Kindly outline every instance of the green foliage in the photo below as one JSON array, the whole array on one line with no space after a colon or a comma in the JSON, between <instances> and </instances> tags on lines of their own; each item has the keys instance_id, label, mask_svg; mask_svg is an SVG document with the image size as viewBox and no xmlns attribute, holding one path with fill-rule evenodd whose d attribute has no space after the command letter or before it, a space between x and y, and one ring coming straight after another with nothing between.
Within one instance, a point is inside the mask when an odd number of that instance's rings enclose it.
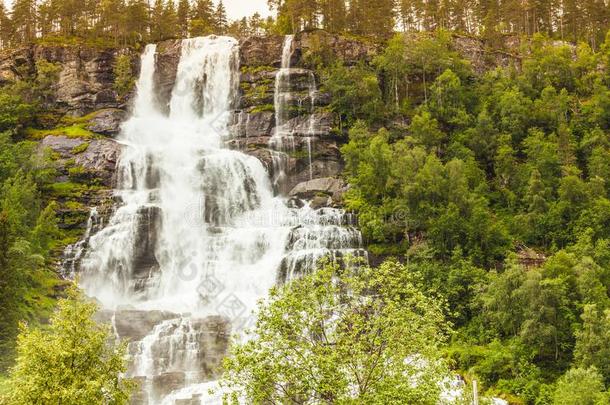
<instances>
[{"instance_id":1,"label":"green foliage","mask_svg":"<svg viewBox=\"0 0 610 405\"><path fill-rule=\"evenodd\" d=\"M610 144L608 140L610 96L607 86L609 70L607 48L597 52L582 44L575 48L560 46L539 35L532 39L521 70L501 68L474 75L467 63L452 50L444 33L433 35L395 36L374 61L385 111L381 116L373 118L350 112L349 142L342 147L346 176L351 186L344 199L348 208L357 212L361 229L372 254L404 256L420 288L447 301L445 316L458 327L449 354L461 371L480 381L485 389L525 403L552 403L558 389L562 396L584 371L595 381L594 394L575 393L576 398L566 394L566 401L608 401L603 393L609 380L607 311L610 306L610 259L602 252L610 242ZM347 117L351 103L332 105L336 112ZM345 81L339 96L357 91L358 86ZM557 378L571 369L579 371L556 384Z\"/></svg>"},{"instance_id":2,"label":"green foliage","mask_svg":"<svg viewBox=\"0 0 610 405\"><path fill-rule=\"evenodd\" d=\"M131 383L120 379L119 374L126 371L126 344L111 344L113 337L109 326L99 324L92 319L98 309L96 305L85 300L81 293L73 288L68 291L68 298L59 300L57 311L51 318L49 327L44 329L22 325L17 343L17 361L11 372L7 384L9 391L2 403L13 404L60 403L73 404L89 403L102 404L128 404Z\"/></svg>"},{"instance_id":3,"label":"green foliage","mask_svg":"<svg viewBox=\"0 0 610 405\"><path fill-rule=\"evenodd\" d=\"M325 73L324 86L332 96L332 107L334 111L341 115L341 123L352 124L357 120L362 119L372 123L381 119L383 115L383 105L380 88L376 74L373 70L363 65L348 67L338 63L328 69Z\"/></svg>"},{"instance_id":4,"label":"green foliage","mask_svg":"<svg viewBox=\"0 0 610 405\"><path fill-rule=\"evenodd\" d=\"M403 403L436 404L448 370L439 356L438 347L444 342L446 331L439 303L423 294L413 283L407 267L394 262L386 262L376 269L351 265L343 270L334 264L325 263L314 273L272 290L269 300L260 306L253 339L241 344L233 344L230 356L225 362L224 384L234 393L226 398L235 403L241 394L252 403L275 402L279 403L298 402L307 399L324 402Z\"/></svg>"},{"instance_id":5,"label":"green foliage","mask_svg":"<svg viewBox=\"0 0 610 405\"><path fill-rule=\"evenodd\" d=\"M553 403L559 405L598 405L607 404L610 399L610 392L605 392L603 378L595 368L577 368L568 370L568 372L559 379L553 397Z\"/></svg>"},{"instance_id":6,"label":"green foliage","mask_svg":"<svg viewBox=\"0 0 610 405\"><path fill-rule=\"evenodd\" d=\"M120 97L124 97L135 87L135 78L133 74L130 55L126 54L122 54L117 57L113 68L114 78L114 88Z\"/></svg>"}]
</instances>

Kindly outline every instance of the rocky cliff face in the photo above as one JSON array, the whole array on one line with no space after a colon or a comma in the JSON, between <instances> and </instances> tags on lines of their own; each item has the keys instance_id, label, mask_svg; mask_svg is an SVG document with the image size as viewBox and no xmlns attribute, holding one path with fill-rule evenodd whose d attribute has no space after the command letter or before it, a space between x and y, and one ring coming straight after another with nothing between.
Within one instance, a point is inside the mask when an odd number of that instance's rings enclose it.
<instances>
[{"instance_id":1,"label":"rocky cliff face","mask_svg":"<svg viewBox=\"0 0 610 405\"><path fill-rule=\"evenodd\" d=\"M284 111L281 127L277 121L274 99L277 74L281 66L284 36L273 36L244 38L240 40L240 62L241 76L238 95L230 121L231 139L227 141L228 146L256 157L261 161L273 177L277 175L277 160L281 159L285 176L282 192L289 197L307 198L314 201L315 206L338 205L345 187L340 178L342 164L339 149L346 136L337 129L337 118L330 110L331 97L320 86L319 72L311 68L320 57L338 59L349 65L371 60L379 50L372 44L319 31L299 33L294 39L290 52L290 70L286 81L289 87L283 97ZM122 98L115 92L113 67L117 57L123 53L131 56L133 73L136 78L139 68L139 55L131 50L115 48L99 49L81 46L54 46L34 45L17 51L0 53L0 85L36 74L36 61L44 60L60 66L59 80L51 97L51 103L59 116L69 117L73 123L65 127L36 131L42 150L52 151L58 170L57 186L51 197L60 200L62 226L79 234L87 224L89 207L98 206L111 207L114 168L120 154L120 145L113 139L119 132L121 124L128 114L130 96ZM181 51L179 39L158 43L156 57L155 82L158 105L167 112ZM476 38L454 37L454 47L471 62L477 72L494 65L519 64L519 58L509 53L489 53L482 41ZM282 149L280 158L272 137L279 131L290 134L290 145ZM516 38L506 38L504 48L518 50L520 43ZM73 134L73 126L86 132Z\"/></svg>"},{"instance_id":2,"label":"rocky cliff face","mask_svg":"<svg viewBox=\"0 0 610 405\"><path fill-rule=\"evenodd\" d=\"M320 81L317 72L308 69L308 57L322 46L347 64L354 64L361 60L371 59L375 50L369 45L321 32L315 33L303 33L295 38L290 52L292 56L289 83L289 98L285 100L288 111L288 120L282 124L282 132L291 134L291 147L282 152L286 174L285 194L300 183L317 178L336 178L341 174L342 166L339 147L345 136L336 130L338 118L329 112L330 95L318 90L317 85ZM281 63L284 37L279 36L245 38L240 41L240 63L241 75L239 93L230 123L231 139L227 141L228 145L258 158L273 176L278 168L274 166L275 151L272 145L272 138L278 129L274 100L276 80ZM162 110L168 110L168 103L175 80L180 53L180 41L164 41L157 46L155 77L159 105ZM334 197L341 195L335 192Z\"/></svg>"},{"instance_id":3,"label":"rocky cliff face","mask_svg":"<svg viewBox=\"0 0 610 405\"><path fill-rule=\"evenodd\" d=\"M33 45L14 52L6 52L0 55L0 85L36 74L36 61L43 60L60 65L59 81L56 86L53 99L54 107L62 110L72 116L80 116L106 108L122 108L123 102L113 88L114 79L113 68L117 56L123 53L132 54L131 50L114 48L101 49L88 47L74 46L57 46ZM137 69L137 55L133 54L134 69Z\"/></svg>"}]
</instances>

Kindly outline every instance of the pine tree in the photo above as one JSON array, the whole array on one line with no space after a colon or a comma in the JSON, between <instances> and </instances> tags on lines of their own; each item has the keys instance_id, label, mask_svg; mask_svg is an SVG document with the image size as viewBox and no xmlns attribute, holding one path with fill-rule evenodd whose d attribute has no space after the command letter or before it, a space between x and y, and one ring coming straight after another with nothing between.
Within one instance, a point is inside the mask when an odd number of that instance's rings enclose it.
<instances>
[{"instance_id":1,"label":"pine tree","mask_svg":"<svg viewBox=\"0 0 610 405\"><path fill-rule=\"evenodd\" d=\"M395 21L395 5L394 0L380 0L374 3L367 0L352 0L350 4L348 15L348 26L353 34L365 36L372 36L381 39L386 39L390 37L394 31Z\"/></svg>"},{"instance_id":2,"label":"pine tree","mask_svg":"<svg viewBox=\"0 0 610 405\"><path fill-rule=\"evenodd\" d=\"M259 13L257 12L250 17L249 23L248 23L250 31L252 35L261 35L263 31L264 23L264 21Z\"/></svg>"},{"instance_id":3,"label":"pine tree","mask_svg":"<svg viewBox=\"0 0 610 405\"><path fill-rule=\"evenodd\" d=\"M340 33L344 31L346 27L346 7L345 0L323 0L322 5L321 12L323 19L323 25L324 29L331 32Z\"/></svg>"},{"instance_id":4,"label":"pine tree","mask_svg":"<svg viewBox=\"0 0 610 405\"><path fill-rule=\"evenodd\" d=\"M227 19L226 10L222 0L220 0L216 8L214 15L214 24L215 32L219 34L225 34L228 27L228 23Z\"/></svg>"},{"instance_id":5,"label":"pine tree","mask_svg":"<svg viewBox=\"0 0 610 405\"><path fill-rule=\"evenodd\" d=\"M167 0L162 12L161 29L161 35L162 39L174 38L178 36L180 28L178 24L178 17L176 11L175 5L173 0Z\"/></svg>"},{"instance_id":6,"label":"pine tree","mask_svg":"<svg viewBox=\"0 0 610 405\"><path fill-rule=\"evenodd\" d=\"M190 5L188 0L179 0L177 14L177 19L179 30L179 35L182 37L187 37L189 32L189 23L190 9Z\"/></svg>"},{"instance_id":7,"label":"pine tree","mask_svg":"<svg viewBox=\"0 0 610 405\"><path fill-rule=\"evenodd\" d=\"M37 25L36 5L35 0L15 0L12 11L11 18L14 30L14 38L17 43L28 43L35 39L36 35L36 23Z\"/></svg>"},{"instance_id":8,"label":"pine tree","mask_svg":"<svg viewBox=\"0 0 610 405\"><path fill-rule=\"evenodd\" d=\"M152 42L160 41L163 37L163 24L162 20L163 20L164 7L163 0L155 0L154 4L151 11L150 28L150 33Z\"/></svg>"},{"instance_id":9,"label":"pine tree","mask_svg":"<svg viewBox=\"0 0 610 405\"><path fill-rule=\"evenodd\" d=\"M0 49L8 46L13 35L12 30L12 25L3 2L0 2Z\"/></svg>"},{"instance_id":10,"label":"pine tree","mask_svg":"<svg viewBox=\"0 0 610 405\"><path fill-rule=\"evenodd\" d=\"M127 6L125 20L125 32L129 43L146 42L149 40L149 28L150 24L149 15L148 4L146 0L131 0Z\"/></svg>"},{"instance_id":11,"label":"pine tree","mask_svg":"<svg viewBox=\"0 0 610 405\"><path fill-rule=\"evenodd\" d=\"M200 36L213 33L214 11L211 0L197 0L191 10L190 33L191 36Z\"/></svg>"}]
</instances>

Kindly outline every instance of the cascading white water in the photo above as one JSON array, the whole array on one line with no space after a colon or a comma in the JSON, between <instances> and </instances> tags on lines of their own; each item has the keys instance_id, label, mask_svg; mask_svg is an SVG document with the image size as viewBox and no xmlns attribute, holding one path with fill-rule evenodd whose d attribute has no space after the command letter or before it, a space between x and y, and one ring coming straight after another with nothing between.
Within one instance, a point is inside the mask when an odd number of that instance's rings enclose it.
<instances>
[{"instance_id":1,"label":"cascading white water","mask_svg":"<svg viewBox=\"0 0 610 405\"><path fill-rule=\"evenodd\" d=\"M224 147L230 136L227 126L239 83L238 42L230 37L213 37L184 40L167 116L155 103L155 45L147 46L143 55L133 115L124 125L120 139L124 148L118 167L118 206L107 227L89 238L89 249L80 266L82 286L88 294L96 298L109 310L120 308L157 314L160 310L164 316L144 338L130 345L131 363L129 375L143 379L144 401L148 405L204 395L200 390L217 371L202 370L203 360L221 347L208 331L217 329L224 319L230 321L233 332L239 332L252 322L252 311L273 285L313 269L318 259L326 255L337 256L361 252L360 232L347 224L343 211L332 209L314 210L304 203L303 208L291 208L284 196L275 196L269 175L258 159ZM158 382L173 377L170 391L159 391Z\"/></svg>"}]
</instances>

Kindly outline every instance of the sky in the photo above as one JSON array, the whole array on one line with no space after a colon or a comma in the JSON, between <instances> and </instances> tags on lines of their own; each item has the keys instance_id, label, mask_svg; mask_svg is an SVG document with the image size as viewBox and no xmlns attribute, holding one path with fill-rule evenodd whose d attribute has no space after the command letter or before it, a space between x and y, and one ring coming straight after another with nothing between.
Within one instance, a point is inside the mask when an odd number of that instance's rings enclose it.
<instances>
[{"instance_id":1,"label":"sky","mask_svg":"<svg viewBox=\"0 0 610 405\"><path fill-rule=\"evenodd\" d=\"M267 5L267 0L224 0L224 4L228 15L230 19L240 19L245 16L250 16L258 11L262 16L267 16L271 14Z\"/></svg>"}]
</instances>

